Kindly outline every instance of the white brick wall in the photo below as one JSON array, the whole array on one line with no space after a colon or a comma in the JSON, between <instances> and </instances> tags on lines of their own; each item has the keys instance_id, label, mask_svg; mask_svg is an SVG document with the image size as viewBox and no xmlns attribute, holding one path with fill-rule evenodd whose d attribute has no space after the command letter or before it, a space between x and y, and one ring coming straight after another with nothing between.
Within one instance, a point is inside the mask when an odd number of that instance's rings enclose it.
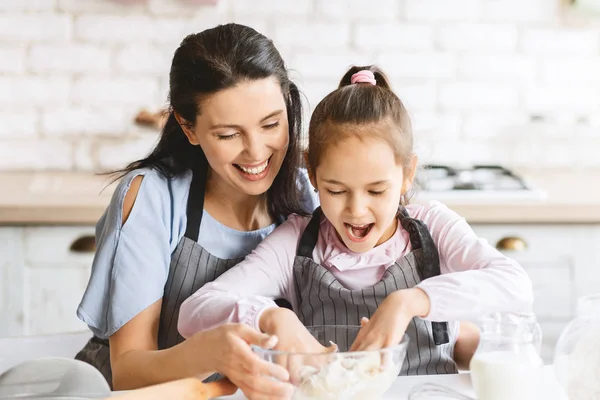
<instances>
[{"instance_id":1,"label":"white brick wall","mask_svg":"<svg viewBox=\"0 0 600 400\"><path fill-rule=\"evenodd\" d=\"M413 118L417 147L424 162L499 162L510 165L541 166L600 166L596 151L600 137L600 23L563 14L558 0L377 0L345 0L216 0L166 0L0 0L0 169L52 168L93 170L119 167L150 150L156 139L156 132L134 126L132 119L141 108L155 110L165 105L170 63L174 51L185 35L222 23L233 21L247 24L273 38L308 101L307 115L323 96L336 87L340 77L350 65L376 63L386 71ZM531 120L542 117L546 123L532 125Z\"/></svg>"},{"instance_id":2,"label":"white brick wall","mask_svg":"<svg viewBox=\"0 0 600 400\"><path fill-rule=\"evenodd\" d=\"M325 1L317 1L315 7L315 13L317 17L338 20L369 20L379 22L383 20L396 20L400 15L402 2L395 0L372 0L367 3L363 0L329 0Z\"/></svg>"},{"instance_id":3,"label":"white brick wall","mask_svg":"<svg viewBox=\"0 0 600 400\"><path fill-rule=\"evenodd\" d=\"M455 54L446 52L434 53L427 52L421 53L405 52L393 51L395 52L383 53L376 58L376 62L393 78L411 78L438 79L442 81L454 78L456 74L456 69L457 59Z\"/></svg>"},{"instance_id":4,"label":"white brick wall","mask_svg":"<svg viewBox=\"0 0 600 400\"><path fill-rule=\"evenodd\" d=\"M78 44L41 44L33 45L30 49L27 64L28 68L31 72L43 74L50 73L90 73L109 72L110 68L111 56L110 50L106 47Z\"/></svg>"},{"instance_id":5,"label":"white brick wall","mask_svg":"<svg viewBox=\"0 0 600 400\"><path fill-rule=\"evenodd\" d=\"M451 1L443 0L406 0L406 18L410 20L439 21L453 21L474 20L480 17L482 13L482 0L455 0Z\"/></svg>"},{"instance_id":6,"label":"white brick wall","mask_svg":"<svg viewBox=\"0 0 600 400\"><path fill-rule=\"evenodd\" d=\"M0 12L11 11L49 11L53 9L56 5L56 0L22 0L18 1L4 0L0 0Z\"/></svg>"},{"instance_id":7,"label":"white brick wall","mask_svg":"<svg viewBox=\"0 0 600 400\"><path fill-rule=\"evenodd\" d=\"M514 51L516 48L518 36L517 26L506 24L461 23L459 24L451 24L442 24L439 29L439 35L438 39L442 48L454 51Z\"/></svg>"},{"instance_id":8,"label":"white brick wall","mask_svg":"<svg viewBox=\"0 0 600 400\"><path fill-rule=\"evenodd\" d=\"M0 73L20 73L24 72L26 55L26 46L22 45L6 45L0 48Z\"/></svg>"},{"instance_id":9,"label":"white brick wall","mask_svg":"<svg viewBox=\"0 0 600 400\"><path fill-rule=\"evenodd\" d=\"M3 41L13 41L17 42L28 41L46 42L53 41L61 41L70 39L72 32L72 16L67 14L42 13L30 14L13 12L0 14L0 37ZM3 0L10 2L16 2L20 0Z\"/></svg>"},{"instance_id":10,"label":"white brick wall","mask_svg":"<svg viewBox=\"0 0 600 400\"><path fill-rule=\"evenodd\" d=\"M356 28L354 34L354 44L362 51L385 50L403 49L420 50L428 50L433 48L434 44L434 33L432 25L420 24L398 24L397 22L377 23L373 22L371 23L359 24Z\"/></svg>"}]
</instances>

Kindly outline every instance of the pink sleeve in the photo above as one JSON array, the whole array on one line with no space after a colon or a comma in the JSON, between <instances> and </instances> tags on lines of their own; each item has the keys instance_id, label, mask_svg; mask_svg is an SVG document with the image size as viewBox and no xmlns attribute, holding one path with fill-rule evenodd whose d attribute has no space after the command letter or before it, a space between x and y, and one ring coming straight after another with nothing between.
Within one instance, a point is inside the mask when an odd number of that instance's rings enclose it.
<instances>
[{"instance_id":1,"label":"pink sleeve","mask_svg":"<svg viewBox=\"0 0 600 400\"><path fill-rule=\"evenodd\" d=\"M185 339L200 331L206 330L228 322L241 322L258 329L259 315L267 308L277 306L272 299L285 298L294 306L295 298L293 287L293 266L298 240L308 222L307 218L292 215L261 242L257 248L240 263L219 277L214 281L206 284L182 303L178 321L178 330Z\"/></svg>"},{"instance_id":2,"label":"pink sleeve","mask_svg":"<svg viewBox=\"0 0 600 400\"><path fill-rule=\"evenodd\" d=\"M414 217L426 223L438 248L441 266L441 275L425 280L417 286L427 293L431 302L430 312L426 319L436 321L469 320L491 312L531 312L533 297L531 281L522 267L515 261L507 257L490 245L483 239L478 238L472 229L464 219L444 205L438 202L430 202L422 207Z\"/></svg>"}]
</instances>

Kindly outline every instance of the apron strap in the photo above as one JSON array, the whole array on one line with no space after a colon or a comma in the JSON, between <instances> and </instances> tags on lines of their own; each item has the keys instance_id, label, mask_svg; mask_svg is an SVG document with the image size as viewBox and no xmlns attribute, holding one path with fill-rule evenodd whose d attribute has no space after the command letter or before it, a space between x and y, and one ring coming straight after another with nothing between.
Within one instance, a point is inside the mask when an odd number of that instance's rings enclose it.
<instances>
[{"instance_id":1,"label":"apron strap","mask_svg":"<svg viewBox=\"0 0 600 400\"><path fill-rule=\"evenodd\" d=\"M413 250L421 249L422 250L416 260L417 266L417 270L421 280L440 275L441 272L440 267L439 254L437 248L425 223L419 220L410 217L406 209L401 206L398 211L398 216L400 220L402 227L409 232L410 239ZM318 239L320 224L322 212L319 206L314 212L300 239L297 249L296 255L312 259L312 254ZM438 345L449 343L449 339L448 326L447 322L432 322L432 331L435 344Z\"/></svg>"},{"instance_id":2,"label":"apron strap","mask_svg":"<svg viewBox=\"0 0 600 400\"><path fill-rule=\"evenodd\" d=\"M413 250L422 249L415 258L416 260L418 274L422 281L431 277L441 275L439 253L427 226L424 222L410 217L406 209L401 205L398 213L402 227L409 232L411 244ZM439 345L449 343L449 339L448 326L447 322L432 322L432 328L435 345Z\"/></svg>"},{"instance_id":3,"label":"apron strap","mask_svg":"<svg viewBox=\"0 0 600 400\"><path fill-rule=\"evenodd\" d=\"M312 259L312 255L318 239L319 235L319 231L322 213L320 205L314 210L313 215L311 219L305 229L300 239L296 254L298 256L306 257Z\"/></svg>"},{"instance_id":4,"label":"apron strap","mask_svg":"<svg viewBox=\"0 0 600 400\"><path fill-rule=\"evenodd\" d=\"M187 209L186 213L187 217L185 236L186 237L196 242L198 241L199 231L203 213L204 200L206 184L206 171L191 170L193 174L190 186L187 204Z\"/></svg>"}]
</instances>

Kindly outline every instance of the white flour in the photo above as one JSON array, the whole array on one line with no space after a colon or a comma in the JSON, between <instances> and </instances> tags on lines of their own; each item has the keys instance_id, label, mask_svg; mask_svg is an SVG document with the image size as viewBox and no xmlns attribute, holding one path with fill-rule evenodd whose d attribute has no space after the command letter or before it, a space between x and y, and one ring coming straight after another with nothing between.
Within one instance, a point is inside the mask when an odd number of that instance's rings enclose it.
<instances>
[{"instance_id":1,"label":"white flour","mask_svg":"<svg viewBox=\"0 0 600 400\"><path fill-rule=\"evenodd\" d=\"M373 354L357 359L346 357L342 354L335 355L334 361L318 369L310 366L304 366L300 374L301 379L292 400L377 400L383 395L396 379L401 367L391 362L382 364L380 353L374 352Z\"/></svg>"},{"instance_id":2,"label":"white flour","mask_svg":"<svg viewBox=\"0 0 600 400\"><path fill-rule=\"evenodd\" d=\"M470 364L471 376L476 395L479 400L531 400L536 398L542 368L543 364L536 354L522 355L506 351L497 351L475 355Z\"/></svg>"}]
</instances>

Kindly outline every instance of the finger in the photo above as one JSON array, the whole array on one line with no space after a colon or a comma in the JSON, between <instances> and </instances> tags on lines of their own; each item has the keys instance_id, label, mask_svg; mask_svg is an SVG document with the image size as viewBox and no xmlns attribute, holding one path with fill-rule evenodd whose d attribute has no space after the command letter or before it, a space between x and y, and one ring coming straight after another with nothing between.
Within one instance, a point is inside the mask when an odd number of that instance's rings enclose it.
<instances>
[{"instance_id":1,"label":"finger","mask_svg":"<svg viewBox=\"0 0 600 400\"><path fill-rule=\"evenodd\" d=\"M364 327L368 324L369 320L367 317L362 317L360 323L361 327Z\"/></svg>"},{"instance_id":2,"label":"finger","mask_svg":"<svg viewBox=\"0 0 600 400\"><path fill-rule=\"evenodd\" d=\"M357 351L360 346L362 345L363 339L368 332L368 328L361 328L358 333L351 347L350 346L350 351Z\"/></svg>"},{"instance_id":3,"label":"finger","mask_svg":"<svg viewBox=\"0 0 600 400\"><path fill-rule=\"evenodd\" d=\"M237 354L239 358L239 364L245 368L251 370L253 374L270 376L281 381L289 381L289 375L285 368L273 362L262 359L255 353L244 343L240 343L241 350Z\"/></svg>"},{"instance_id":4,"label":"finger","mask_svg":"<svg viewBox=\"0 0 600 400\"><path fill-rule=\"evenodd\" d=\"M258 375L249 370L245 370L241 375L241 384L238 385L247 396L248 397L247 393L252 393L252 395L256 397L273 398L279 399L280 398L289 398L293 393L293 386L286 382L281 382L262 375Z\"/></svg>"},{"instance_id":5,"label":"finger","mask_svg":"<svg viewBox=\"0 0 600 400\"><path fill-rule=\"evenodd\" d=\"M325 348L325 353L334 353L338 352L339 349L337 344L333 342L330 341L330 346L326 347Z\"/></svg>"},{"instance_id":6,"label":"finger","mask_svg":"<svg viewBox=\"0 0 600 400\"><path fill-rule=\"evenodd\" d=\"M369 332L365 334L358 340L353 344L354 350L352 351L363 351L378 350L384 347L383 345L385 339L381 338L381 336L377 335L373 335Z\"/></svg>"},{"instance_id":7,"label":"finger","mask_svg":"<svg viewBox=\"0 0 600 400\"><path fill-rule=\"evenodd\" d=\"M263 333L257 330L246 325L243 324L237 327L237 332L240 338L250 344L254 344L264 348L270 349L276 346L278 342L278 338L276 336Z\"/></svg>"}]
</instances>

